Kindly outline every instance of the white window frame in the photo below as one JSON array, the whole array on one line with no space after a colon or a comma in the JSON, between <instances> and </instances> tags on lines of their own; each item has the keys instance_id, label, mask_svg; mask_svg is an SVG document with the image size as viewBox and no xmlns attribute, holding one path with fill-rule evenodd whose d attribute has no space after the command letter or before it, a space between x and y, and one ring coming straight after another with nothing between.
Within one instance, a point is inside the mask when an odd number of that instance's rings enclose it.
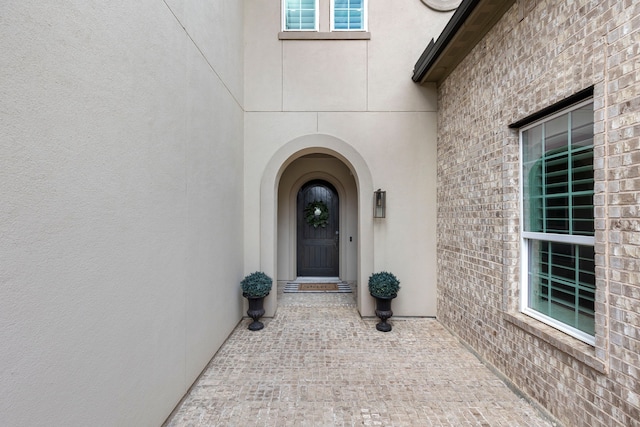
<instances>
[{"instance_id":1,"label":"white window frame","mask_svg":"<svg viewBox=\"0 0 640 427\"><path fill-rule=\"evenodd\" d=\"M529 241L546 241L588 246L595 246L595 238L591 236L531 232L525 231L524 223L525 219L524 202L524 177L522 177L524 156L523 132L543 123L550 121L586 105L593 104L593 98L575 104L527 125L519 129L520 157L520 207L521 253L520 306L520 311L524 314L542 322L590 345L595 345L595 337L585 332L535 310L529 307L529 265L530 261L529 246Z\"/></svg>"},{"instance_id":2,"label":"white window frame","mask_svg":"<svg viewBox=\"0 0 640 427\"><path fill-rule=\"evenodd\" d=\"M330 3L331 4L330 9L330 28L332 32L366 32L368 27L368 0L363 0L362 22L363 22L362 28L356 29L335 29L335 0L331 0Z\"/></svg>"},{"instance_id":3,"label":"white window frame","mask_svg":"<svg viewBox=\"0 0 640 427\"><path fill-rule=\"evenodd\" d=\"M286 4L286 0L281 0L281 27L283 32L288 31L294 31L317 32L319 27L319 0L315 0L315 20L313 29L287 29L286 24L286 11L287 13Z\"/></svg>"}]
</instances>

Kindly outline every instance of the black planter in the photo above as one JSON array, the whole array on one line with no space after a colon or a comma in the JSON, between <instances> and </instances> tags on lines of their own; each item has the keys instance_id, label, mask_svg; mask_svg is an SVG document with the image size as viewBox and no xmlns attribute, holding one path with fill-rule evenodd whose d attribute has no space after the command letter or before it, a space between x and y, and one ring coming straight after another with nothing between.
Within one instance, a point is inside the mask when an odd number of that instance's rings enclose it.
<instances>
[{"instance_id":1,"label":"black planter","mask_svg":"<svg viewBox=\"0 0 640 427\"><path fill-rule=\"evenodd\" d=\"M391 301L398 295L394 295L390 297L380 297L373 295L376 300L376 306L375 315L382 320L376 326L376 330L384 332L388 332L392 330L392 326L388 323L387 324L387 319L393 316L393 313L391 309Z\"/></svg>"},{"instance_id":2,"label":"black planter","mask_svg":"<svg viewBox=\"0 0 640 427\"><path fill-rule=\"evenodd\" d=\"M266 313L263 307L264 299L266 297L253 297L243 294L244 297L248 299L249 307L247 315L254 320L248 327L249 330L255 331L260 330L264 328L264 324L258 320L261 317Z\"/></svg>"}]
</instances>

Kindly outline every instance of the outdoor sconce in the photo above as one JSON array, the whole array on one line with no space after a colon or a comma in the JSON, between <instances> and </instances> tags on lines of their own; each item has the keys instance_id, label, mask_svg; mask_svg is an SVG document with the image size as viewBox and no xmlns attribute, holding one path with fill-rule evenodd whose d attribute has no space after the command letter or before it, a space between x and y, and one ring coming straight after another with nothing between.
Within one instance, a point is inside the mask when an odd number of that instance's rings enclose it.
<instances>
[{"instance_id":1,"label":"outdoor sconce","mask_svg":"<svg viewBox=\"0 0 640 427\"><path fill-rule=\"evenodd\" d=\"M386 191L381 191L383 190L379 189L374 192L374 205L373 218L385 218L386 206Z\"/></svg>"}]
</instances>

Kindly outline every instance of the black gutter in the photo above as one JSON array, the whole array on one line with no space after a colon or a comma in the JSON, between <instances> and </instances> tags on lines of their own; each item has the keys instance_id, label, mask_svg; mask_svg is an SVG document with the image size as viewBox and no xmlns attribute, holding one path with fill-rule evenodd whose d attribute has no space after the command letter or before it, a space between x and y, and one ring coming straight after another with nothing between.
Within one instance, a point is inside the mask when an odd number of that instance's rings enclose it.
<instances>
[{"instance_id":1,"label":"black gutter","mask_svg":"<svg viewBox=\"0 0 640 427\"><path fill-rule=\"evenodd\" d=\"M446 48L458 31L464 24L466 20L476 7L482 0L463 0L437 40L432 39L414 66L414 72L412 78L415 83L420 83L427 73L437 60Z\"/></svg>"}]
</instances>

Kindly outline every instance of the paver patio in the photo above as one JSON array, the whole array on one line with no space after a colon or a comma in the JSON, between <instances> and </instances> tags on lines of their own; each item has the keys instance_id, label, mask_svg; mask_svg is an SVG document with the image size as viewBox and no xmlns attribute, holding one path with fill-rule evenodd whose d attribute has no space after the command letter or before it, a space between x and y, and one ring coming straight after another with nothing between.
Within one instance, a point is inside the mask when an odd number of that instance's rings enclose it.
<instances>
[{"instance_id":1,"label":"paver patio","mask_svg":"<svg viewBox=\"0 0 640 427\"><path fill-rule=\"evenodd\" d=\"M375 330L376 319L361 319L356 309L353 294L284 294L280 292L278 312L273 319L264 319L265 329L254 333L246 329L250 319L244 319L221 348L187 396L165 425L170 426L398 426L552 426L551 422L513 392L471 353L435 319L418 318L404 319L392 318L393 330L387 334Z\"/></svg>"}]
</instances>

